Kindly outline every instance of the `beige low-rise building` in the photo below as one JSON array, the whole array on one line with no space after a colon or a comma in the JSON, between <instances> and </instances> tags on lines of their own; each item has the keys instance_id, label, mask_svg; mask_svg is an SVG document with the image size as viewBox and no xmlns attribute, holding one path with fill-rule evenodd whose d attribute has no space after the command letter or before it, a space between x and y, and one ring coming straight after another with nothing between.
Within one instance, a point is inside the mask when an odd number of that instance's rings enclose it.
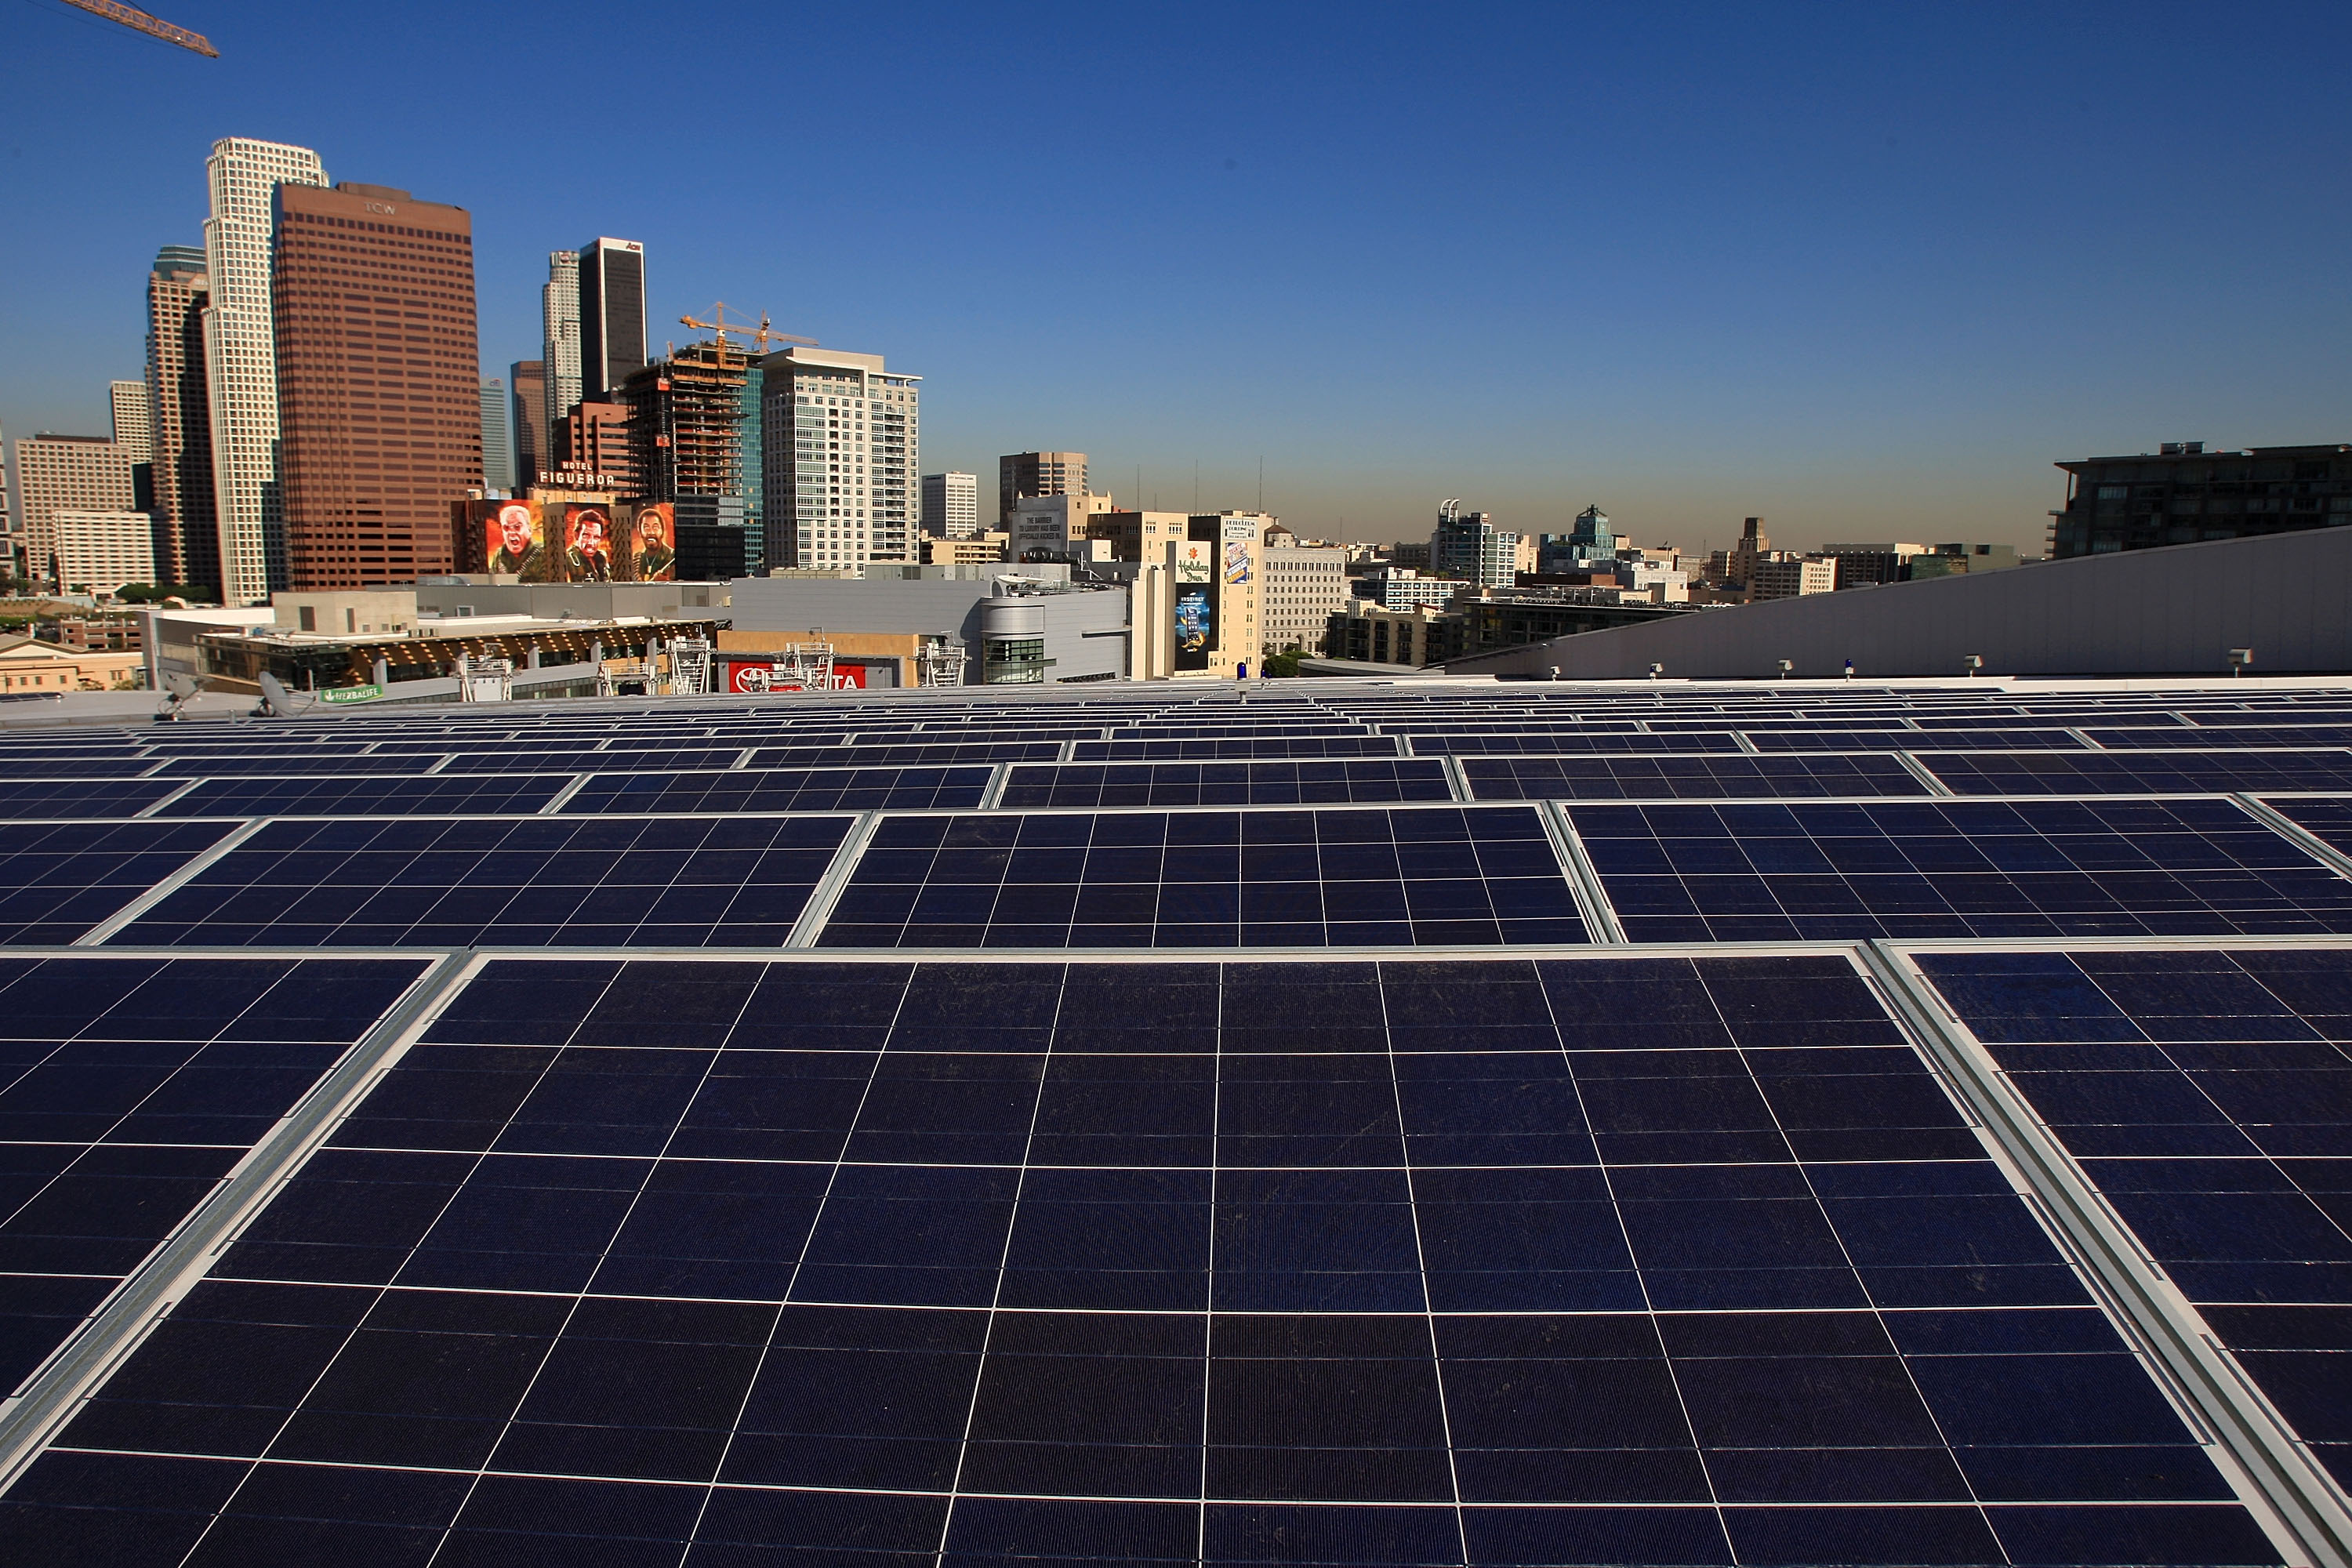
<instances>
[{"instance_id":1,"label":"beige low-rise building","mask_svg":"<svg viewBox=\"0 0 2352 1568\"><path fill-rule=\"evenodd\" d=\"M0 693L57 693L79 690L104 690L137 686L144 657L138 651L71 650L27 637L0 637Z\"/></svg>"}]
</instances>

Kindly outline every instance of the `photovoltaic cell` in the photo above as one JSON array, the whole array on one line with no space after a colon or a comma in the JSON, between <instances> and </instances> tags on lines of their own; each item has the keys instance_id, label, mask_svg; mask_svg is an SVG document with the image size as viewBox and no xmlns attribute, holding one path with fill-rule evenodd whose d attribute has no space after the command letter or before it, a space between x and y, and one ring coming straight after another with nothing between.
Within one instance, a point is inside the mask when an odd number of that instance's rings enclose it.
<instances>
[{"instance_id":1,"label":"photovoltaic cell","mask_svg":"<svg viewBox=\"0 0 2352 1568\"><path fill-rule=\"evenodd\" d=\"M1078 741L1074 748L1074 760L1083 762L1234 761L1396 756L1401 745L1394 738L1378 735L1343 734L1325 736L1271 736L1256 738Z\"/></svg>"},{"instance_id":2,"label":"photovoltaic cell","mask_svg":"<svg viewBox=\"0 0 2352 1568\"><path fill-rule=\"evenodd\" d=\"M1955 793L1967 795L2105 793L2182 794L2272 790L2352 790L2352 753L2339 749L2291 752L2224 751L2211 752L2141 750L2123 752L1940 754L1919 752L1920 761Z\"/></svg>"},{"instance_id":3,"label":"photovoltaic cell","mask_svg":"<svg viewBox=\"0 0 2352 1568\"><path fill-rule=\"evenodd\" d=\"M879 825L818 940L825 947L1419 945L1586 941L1573 896L1536 812L1525 807L1301 810L1297 811L889 816Z\"/></svg>"},{"instance_id":4,"label":"photovoltaic cell","mask_svg":"<svg viewBox=\"0 0 2352 1568\"><path fill-rule=\"evenodd\" d=\"M498 820L405 818L274 821L142 914L111 940L117 946L781 946L846 831L849 817L605 818L531 817Z\"/></svg>"},{"instance_id":5,"label":"photovoltaic cell","mask_svg":"<svg viewBox=\"0 0 2352 1568\"><path fill-rule=\"evenodd\" d=\"M0 781L0 819L112 819L131 817L184 786L184 780L102 779L67 776ZM70 775L75 770L69 765L54 765L47 771Z\"/></svg>"},{"instance_id":6,"label":"photovoltaic cell","mask_svg":"<svg viewBox=\"0 0 2352 1568\"><path fill-rule=\"evenodd\" d=\"M1410 741L1412 753L1418 756L1539 755L1629 755L1675 753L1738 753L1742 749L1729 731L1711 732L1664 733L1484 733L1414 734Z\"/></svg>"},{"instance_id":7,"label":"photovoltaic cell","mask_svg":"<svg viewBox=\"0 0 2352 1568\"><path fill-rule=\"evenodd\" d=\"M157 959L76 957L22 962L0 978L0 1394L12 1394L184 1217L423 971L418 960Z\"/></svg>"},{"instance_id":8,"label":"photovoltaic cell","mask_svg":"<svg viewBox=\"0 0 2352 1568\"><path fill-rule=\"evenodd\" d=\"M1891 755L1839 756L1798 754L1783 756L1529 757L1468 758L1462 763L1475 798L1485 800L1546 799L1734 798L1836 797L1927 795L1927 787Z\"/></svg>"},{"instance_id":9,"label":"photovoltaic cell","mask_svg":"<svg viewBox=\"0 0 2352 1568\"><path fill-rule=\"evenodd\" d=\"M1843 958L1365 964L492 964L0 1502L0 1550L13 1561L614 1562L1404 1563L2270 1563L2276 1553Z\"/></svg>"},{"instance_id":10,"label":"photovoltaic cell","mask_svg":"<svg viewBox=\"0 0 2352 1568\"><path fill-rule=\"evenodd\" d=\"M755 749L748 763L748 767L928 766L1057 760L1064 750L1060 742L946 742L856 745L793 745Z\"/></svg>"},{"instance_id":11,"label":"photovoltaic cell","mask_svg":"<svg viewBox=\"0 0 2352 1568\"><path fill-rule=\"evenodd\" d=\"M1375 758L1283 762L1026 764L1013 767L998 805L1010 808L1335 804L1451 800L1454 796L1441 761Z\"/></svg>"},{"instance_id":12,"label":"photovoltaic cell","mask_svg":"<svg viewBox=\"0 0 2352 1568\"><path fill-rule=\"evenodd\" d=\"M116 823L20 824L9 833L0 852L0 945L66 944L72 942L231 832L236 825L225 822L175 823L139 821Z\"/></svg>"},{"instance_id":13,"label":"photovoltaic cell","mask_svg":"<svg viewBox=\"0 0 2352 1568\"><path fill-rule=\"evenodd\" d=\"M772 812L969 807L980 805L993 773L988 766L944 767L934 766L847 769L746 769L725 772L621 773L593 776L560 808L563 816L593 816L609 812L639 813Z\"/></svg>"},{"instance_id":14,"label":"photovoltaic cell","mask_svg":"<svg viewBox=\"0 0 2352 1568\"><path fill-rule=\"evenodd\" d=\"M160 817L293 815L383 816L462 813L505 816L534 814L572 782L569 774L509 773L409 777L308 775L291 778L244 777L204 780L157 814Z\"/></svg>"},{"instance_id":15,"label":"photovoltaic cell","mask_svg":"<svg viewBox=\"0 0 2352 1568\"><path fill-rule=\"evenodd\" d=\"M2352 885L2226 800L1940 802L1641 806L1574 805L1567 808L1628 936L1636 942L2274 933L2352 931Z\"/></svg>"},{"instance_id":16,"label":"photovoltaic cell","mask_svg":"<svg viewBox=\"0 0 2352 1568\"><path fill-rule=\"evenodd\" d=\"M2352 1335L2352 952L2286 951L1919 954L1916 960L2146 1248L2338 1481L2352 1482L2352 1389L2342 1371Z\"/></svg>"}]
</instances>

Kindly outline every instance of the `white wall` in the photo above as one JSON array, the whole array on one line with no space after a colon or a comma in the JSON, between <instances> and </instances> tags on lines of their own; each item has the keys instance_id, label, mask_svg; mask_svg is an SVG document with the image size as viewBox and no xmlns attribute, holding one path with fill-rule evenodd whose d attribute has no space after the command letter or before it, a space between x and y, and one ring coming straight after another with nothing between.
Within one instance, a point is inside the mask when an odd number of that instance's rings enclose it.
<instances>
[{"instance_id":1,"label":"white wall","mask_svg":"<svg viewBox=\"0 0 2352 1568\"><path fill-rule=\"evenodd\" d=\"M1660 622L1580 635L1453 663L1449 673L1539 675L1555 665L1567 679L1638 678L1658 662L1670 679L1769 679L1787 658L1800 679L1835 676L1850 658L1862 677L1958 676L1966 655L1982 656L1984 675L2228 674L2227 649L2251 647L2258 673L2352 671L2352 526L2030 564L1993 573L1856 589L1726 609L1704 609Z\"/></svg>"}]
</instances>

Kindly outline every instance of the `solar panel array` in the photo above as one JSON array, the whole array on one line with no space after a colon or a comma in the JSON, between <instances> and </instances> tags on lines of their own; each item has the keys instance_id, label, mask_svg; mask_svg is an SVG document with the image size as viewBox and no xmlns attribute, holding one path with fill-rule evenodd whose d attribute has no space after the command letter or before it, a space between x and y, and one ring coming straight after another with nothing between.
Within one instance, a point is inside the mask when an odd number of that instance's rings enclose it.
<instances>
[{"instance_id":1,"label":"solar panel array","mask_svg":"<svg viewBox=\"0 0 2352 1568\"><path fill-rule=\"evenodd\" d=\"M2228 683L1750 687L1298 683L381 710L322 719L0 735L0 1561L131 1563L1311 1564L2352 1563L2352 690L2252 679Z\"/></svg>"}]
</instances>

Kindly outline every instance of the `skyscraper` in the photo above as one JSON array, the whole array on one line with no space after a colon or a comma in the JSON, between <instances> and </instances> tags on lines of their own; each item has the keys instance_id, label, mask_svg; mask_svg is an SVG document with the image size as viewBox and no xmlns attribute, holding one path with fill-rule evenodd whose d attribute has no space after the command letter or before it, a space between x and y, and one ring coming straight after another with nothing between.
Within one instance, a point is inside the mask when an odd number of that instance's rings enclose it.
<instances>
[{"instance_id":1,"label":"skyscraper","mask_svg":"<svg viewBox=\"0 0 2352 1568\"><path fill-rule=\"evenodd\" d=\"M973 539L980 534L976 475L955 470L921 477L921 530L928 536L952 539Z\"/></svg>"},{"instance_id":2,"label":"skyscraper","mask_svg":"<svg viewBox=\"0 0 2352 1568\"><path fill-rule=\"evenodd\" d=\"M151 408L146 383L142 381L116 381L110 384L112 439L123 450L132 468L133 509L142 512L152 511L154 502L152 474L153 438Z\"/></svg>"},{"instance_id":3,"label":"skyscraper","mask_svg":"<svg viewBox=\"0 0 2352 1568\"><path fill-rule=\"evenodd\" d=\"M237 138L217 141L206 163L210 205L205 233L210 302L205 312L205 364L214 476L221 598L227 606L261 603L284 578L283 511L278 457L279 435L278 367L271 294L276 235L274 194L280 185L323 187L329 182L318 154L308 149Z\"/></svg>"},{"instance_id":4,"label":"skyscraper","mask_svg":"<svg viewBox=\"0 0 2352 1568\"><path fill-rule=\"evenodd\" d=\"M919 376L887 372L883 357L795 346L764 359L763 430L765 559L770 567L838 568L873 562L919 563Z\"/></svg>"},{"instance_id":5,"label":"skyscraper","mask_svg":"<svg viewBox=\"0 0 2352 1568\"><path fill-rule=\"evenodd\" d=\"M511 491L518 487L508 433L508 399L505 381L495 378L480 382L478 400L483 479L486 487Z\"/></svg>"},{"instance_id":6,"label":"skyscraper","mask_svg":"<svg viewBox=\"0 0 2352 1568\"><path fill-rule=\"evenodd\" d=\"M601 237L582 248L577 257L581 369L580 400L606 400L647 363L644 251L639 242Z\"/></svg>"},{"instance_id":7,"label":"skyscraper","mask_svg":"<svg viewBox=\"0 0 2352 1568\"><path fill-rule=\"evenodd\" d=\"M542 289L543 351L542 369L542 406L536 433L540 436L538 467L552 468L562 457L544 439L562 428L572 408L582 401L580 259L578 252L564 250L549 253L549 281Z\"/></svg>"},{"instance_id":8,"label":"skyscraper","mask_svg":"<svg viewBox=\"0 0 2352 1568\"><path fill-rule=\"evenodd\" d=\"M538 473L555 465L556 456L547 416L545 362L513 362L509 370L516 489L526 489L538 483Z\"/></svg>"},{"instance_id":9,"label":"skyscraper","mask_svg":"<svg viewBox=\"0 0 2352 1568\"><path fill-rule=\"evenodd\" d=\"M1024 497L1089 493L1086 454L1076 452L1027 452L1000 457L1000 526L1010 521L1018 500Z\"/></svg>"},{"instance_id":10,"label":"skyscraper","mask_svg":"<svg viewBox=\"0 0 2352 1568\"><path fill-rule=\"evenodd\" d=\"M153 429L147 384L142 381L114 381L110 384L112 438L134 465L152 462L153 455Z\"/></svg>"},{"instance_id":11,"label":"skyscraper","mask_svg":"<svg viewBox=\"0 0 2352 1568\"><path fill-rule=\"evenodd\" d=\"M275 321L282 422L286 559L289 585L300 589L355 588L455 570L448 504L484 482L474 273L469 216L463 208L415 200L405 190L345 183L330 190L289 184L279 189Z\"/></svg>"},{"instance_id":12,"label":"skyscraper","mask_svg":"<svg viewBox=\"0 0 2352 1568\"><path fill-rule=\"evenodd\" d=\"M163 246L149 276L148 384L153 435L152 515L155 567L161 580L219 590L220 580L204 319L210 300L205 251L200 247Z\"/></svg>"},{"instance_id":13,"label":"skyscraper","mask_svg":"<svg viewBox=\"0 0 2352 1568\"><path fill-rule=\"evenodd\" d=\"M131 465L125 450L106 437L42 434L15 442L17 475L24 511L27 575L37 584L55 585L58 583L57 518L59 513L123 514L133 510Z\"/></svg>"}]
</instances>

